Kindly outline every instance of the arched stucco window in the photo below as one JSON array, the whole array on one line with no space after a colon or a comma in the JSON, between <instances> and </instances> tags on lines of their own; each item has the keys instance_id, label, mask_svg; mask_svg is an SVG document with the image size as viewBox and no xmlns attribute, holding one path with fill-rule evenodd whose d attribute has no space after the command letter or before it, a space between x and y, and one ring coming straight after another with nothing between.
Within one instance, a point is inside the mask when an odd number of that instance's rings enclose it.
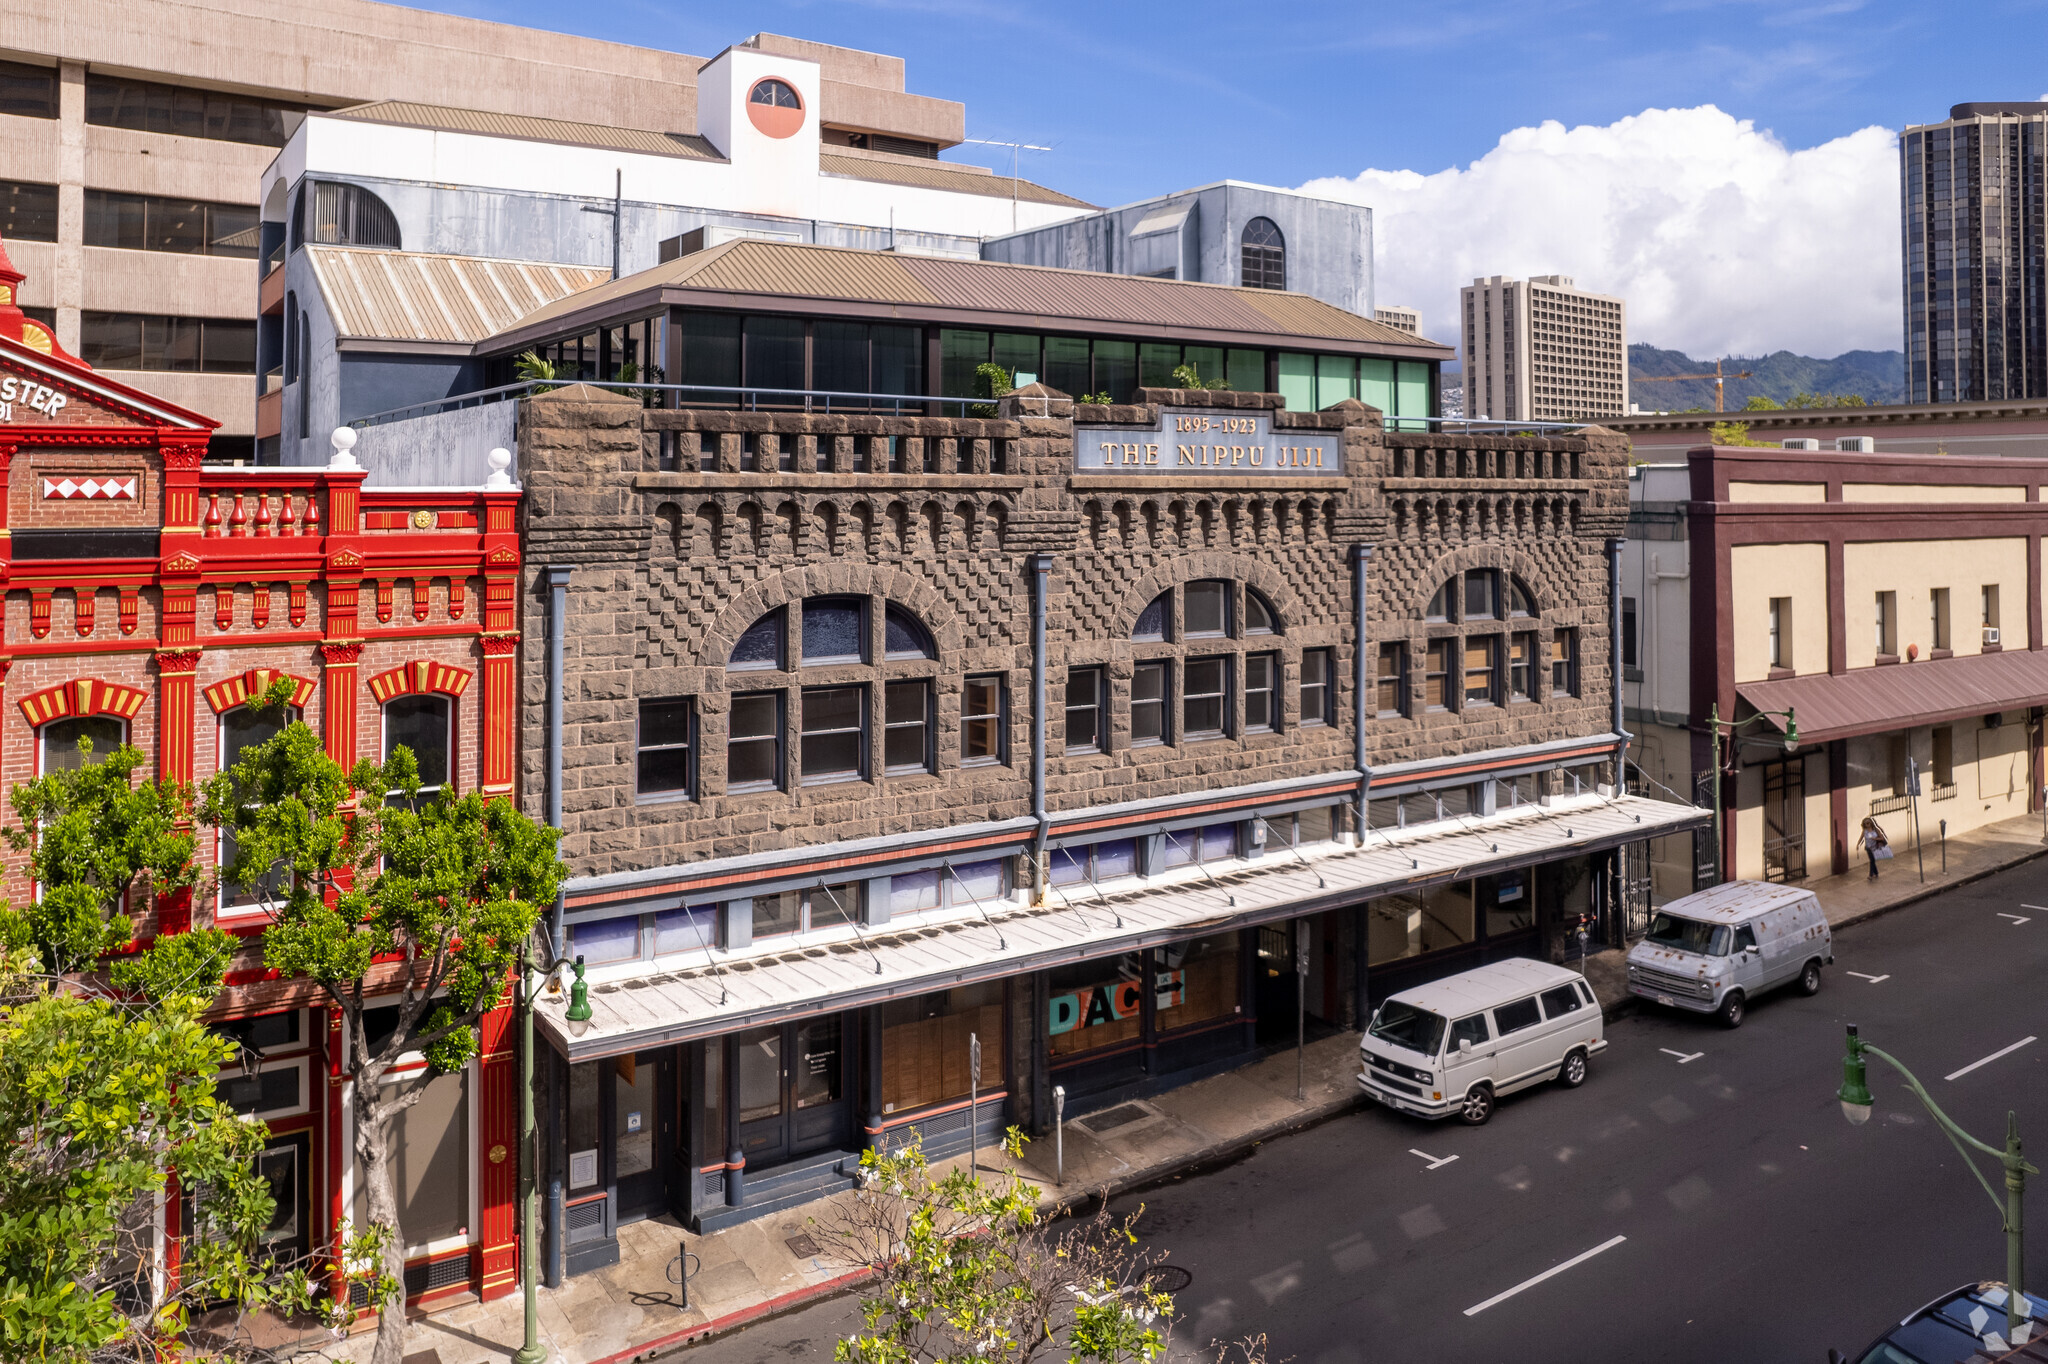
<instances>
[{"instance_id":1,"label":"arched stucco window","mask_svg":"<svg viewBox=\"0 0 2048 1364\"><path fill-rule=\"evenodd\" d=\"M1243 287L1282 290L1286 288L1285 242L1279 228L1272 220L1262 216L1251 219L1246 225L1241 235L1241 283Z\"/></svg>"},{"instance_id":2,"label":"arched stucco window","mask_svg":"<svg viewBox=\"0 0 2048 1364\"><path fill-rule=\"evenodd\" d=\"M334 182L317 182L314 187L310 238L314 244L402 249L402 237L397 221L388 206L373 192L361 186Z\"/></svg>"}]
</instances>

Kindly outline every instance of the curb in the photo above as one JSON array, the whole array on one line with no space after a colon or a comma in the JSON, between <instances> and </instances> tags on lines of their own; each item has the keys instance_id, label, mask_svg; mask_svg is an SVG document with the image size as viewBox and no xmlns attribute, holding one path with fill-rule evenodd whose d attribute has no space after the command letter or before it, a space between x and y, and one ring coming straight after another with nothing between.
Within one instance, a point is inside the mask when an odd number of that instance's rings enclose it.
<instances>
[{"instance_id":1,"label":"curb","mask_svg":"<svg viewBox=\"0 0 2048 1364\"><path fill-rule=\"evenodd\" d=\"M692 1327L686 1327L593 1360L588 1364L624 1364L690 1345L706 1338L789 1313L817 1302L849 1292L870 1275L870 1270L860 1269L771 1298Z\"/></svg>"}]
</instances>

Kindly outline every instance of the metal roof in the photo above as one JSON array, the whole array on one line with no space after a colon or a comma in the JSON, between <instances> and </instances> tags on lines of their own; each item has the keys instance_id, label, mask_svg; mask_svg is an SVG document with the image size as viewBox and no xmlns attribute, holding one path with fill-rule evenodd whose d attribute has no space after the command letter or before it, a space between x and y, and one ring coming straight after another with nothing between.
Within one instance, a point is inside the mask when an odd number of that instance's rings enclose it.
<instances>
[{"instance_id":1,"label":"metal roof","mask_svg":"<svg viewBox=\"0 0 2048 1364\"><path fill-rule=\"evenodd\" d=\"M511 115L386 99L332 111L328 116L366 122L625 151L705 161L724 161L714 146L700 135L624 128L521 115Z\"/></svg>"},{"instance_id":2,"label":"metal roof","mask_svg":"<svg viewBox=\"0 0 2048 1364\"><path fill-rule=\"evenodd\" d=\"M609 278L609 269L350 247L312 246L305 248L338 335L341 339L473 343L513 324L520 316Z\"/></svg>"},{"instance_id":3,"label":"metal roof","mask_svg":"<svg viewBox=\"0 0 2048 1364\"><path fill-rule=\"evenodd\" d=\"M1507 1002L1543 989L1582 979L1581 973L1548 962L1525 958L1510 958L1407 989L1388 997L1451 1017Z\"/></svg>"},{"instance_id":4,"label":"metal roof","mask_svg":"<svg viewBox=\"0 0 2048 1364\"><path fill-rule=\"evenodd\" d=\"M1668 902L1659 910L1680 917L1709 922L1738 924L1776 907L1814 897L1811 890L1787 884L1752 881L1729 881Z\"/></svg>"},{"instance_id":5,"label":"metal roof","mask_svg":"<svg viewBox=\"0 0 2048 1364\"><path fill-rule=\"evenodd\" d=\"M701 294L738 295L728 306L743 306L743 298L777 297L925 309L950 316L981 314L988 325L1012 323L1083 331L1108 325L1259 338L1259 344L1328 341L1369 344L1424 358L1449 359L1453 349L1297 293L988 261L951 259L742 238L682 257L556 302L518 320L516 345L586 317L594 326L608 304Z\"/></svg>"},{"instance_id":6,"label":"metal roof","mask_svg":"<svg viewBox=\"0 0 2048 1364\"><path fill-rule=\"evenodd\" d=\"M1095 205L1023 179L993 175L980 168L957 167L937 160L909 159L888 161L837 155L828 148L820 152L820 173L877 182L927 188L999 198L1090 209Z\"/></svg>"},{"instance_id":7,"label":"metal roof","mask_svg":"<svg viewBox=\"0 0 2048 1364\"><path fill-rule=\"evenodd\" d=\"M1284 849L1220 874L1186 867L1127 890L1053 895L1043 907L1003 904L943 917L931 915L859 932L850 927L784 938L729 952L706 947L670 960L597 968L588 973L593 1019L581 1036L571 1036L564 1017L566 995L542 998L535 1015L554 1046L573 1061L590 1059L1086 960L1361 902L1430 884L1459 880L1671 833L1704 824L1707 812L1633 796L1586 796L1371 834L1362 849L1332 843L1296 856Z\"/></svg>"},{"instance_id":8,"label":"metal roof","mask_svg":"<svg viewBox=\"0 0 2048 1364\"><path fill-rule=\"evenodd\" d=\"M1823 674L1737 685L1737 695L1759 711L1795 711L1801 744L1810 744L2048 704L2048 652L2018 649L2001 652L1856 669L1840 675ZM1766 721L1782 733L1785 720L1775 716Z\"/></svg>"}]
</instances>

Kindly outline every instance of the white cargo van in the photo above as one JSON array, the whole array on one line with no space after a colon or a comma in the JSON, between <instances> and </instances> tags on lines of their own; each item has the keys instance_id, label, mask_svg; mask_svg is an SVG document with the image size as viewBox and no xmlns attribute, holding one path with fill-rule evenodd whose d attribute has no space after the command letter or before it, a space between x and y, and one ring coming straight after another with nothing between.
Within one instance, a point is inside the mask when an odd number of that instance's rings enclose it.
<instances>
[{"instance_id":1,"label":"white cargo van","mask_svg":"<svg viewBox=\"0 0 2048 1364\"><path fill-rule=\"evenodd\" d=\"M1716 1015L1725 1027L1739 1027L1749 1002L1762 992L1792 982L1809 997L1820 989L1822 966L1833 964L1831 931L1812 891L1773 882L1731 881L1670 902L1653 915L1647 937L1628 952L1627 979L1630 994L1666 1006Z\"/></svg>"},{"instance_id":2,"label":"white cargo van","mask_svg":"<svg viewBox=\"0 0 2048 1364\"><path fill-rule=\"evenodd\" d=\"M1606 1049L1601 1010L1590 987L1578 973L1537 960L1514 957L1395 994L1381 1004L1360 1044L1364 1069L1358 1080L1368 1095L1401 1112L1433 1119L1456 1113L1469 1125L1483 1124L1492 1114L1498 1097L1551 1079L1575 1088L1587 1078L1589 1056Z\"/></svg>"}]
</instances>

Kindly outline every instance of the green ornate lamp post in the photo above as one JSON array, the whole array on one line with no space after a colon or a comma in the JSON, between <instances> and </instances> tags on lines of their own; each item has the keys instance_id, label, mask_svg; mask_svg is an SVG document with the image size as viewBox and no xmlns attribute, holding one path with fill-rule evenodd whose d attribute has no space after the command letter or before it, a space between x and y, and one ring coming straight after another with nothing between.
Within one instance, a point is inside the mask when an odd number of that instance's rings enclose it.
<instances>
[{"instance_id":1,"label":"green ornate lamp post","mask_svg":"<svg viewBox=\"0 0 2048 1364\"><path fill-rule=\"evenodd\" d=\"M1782 742L1786 753L1796 752L1800 742L1794 709L1789 708L1784 711L1761 711L1738 720L1729 721L1719 718L1717 701L1711 706L1708 721L1712 746L1712 761L1714 864L1717 885L1726 879L1724 860L1722 774L1722 751L1724 734L1732 739L1741 728L1769 717L1782 717L1787 722Z\"/></svg>"},{"instance_id":2,"label":"green ornate lamp post","mask_svg":"<svg viewBox=\"0 0 2048 1364\"><path fill-rule=\"evenodd\" d=\"M520 1095L519 1195L521 1208L520 1265L524 1307L523 1345L512 1355L513 1364L544 1364L545 1350L538 1339L538 1196L536 1158L537 1126L533 1100L535 1047L533 1019L533 967L530 942L522 948L518 1006L519 1017ZM573 969L575 978L565 1016L572 1035L580 1035L588 1028L592 1015L581 957L572 962L565 958L556 960L543 975L552 977L565 968Z\"/></svg>"},{"instance_id":3,"label":"green ornate lamp post","mask_svg":"<svg viewBox=\"0 0 2048 1364\"><path fill-rule=\"evenodd\" d=\"M2041 1172L2022 1158L2016 1115L2009 1111L2006 1143L2002 1150L1974 1138L1947 1117L1906 1067L1890 1054L1861 1041L1856 1025L1848 1025L1843 1081L1837 1095L1848 1122L1860 1126L1868 1121L1874 1101L1867 1083L1865 1055L1875 1056L1895 1068L1950 1139L2001 1215L2007 1240L2008 1268L2007 1288L2008 1336L2027 1318L2020 1309L2023 1271L2023 1233L2022 1202L2027 1175ZM1974 1160L1969 1148L1991 1155L2003 1165L2005 1190L2003 1202Z\"/></svg>"}]
</instances>

